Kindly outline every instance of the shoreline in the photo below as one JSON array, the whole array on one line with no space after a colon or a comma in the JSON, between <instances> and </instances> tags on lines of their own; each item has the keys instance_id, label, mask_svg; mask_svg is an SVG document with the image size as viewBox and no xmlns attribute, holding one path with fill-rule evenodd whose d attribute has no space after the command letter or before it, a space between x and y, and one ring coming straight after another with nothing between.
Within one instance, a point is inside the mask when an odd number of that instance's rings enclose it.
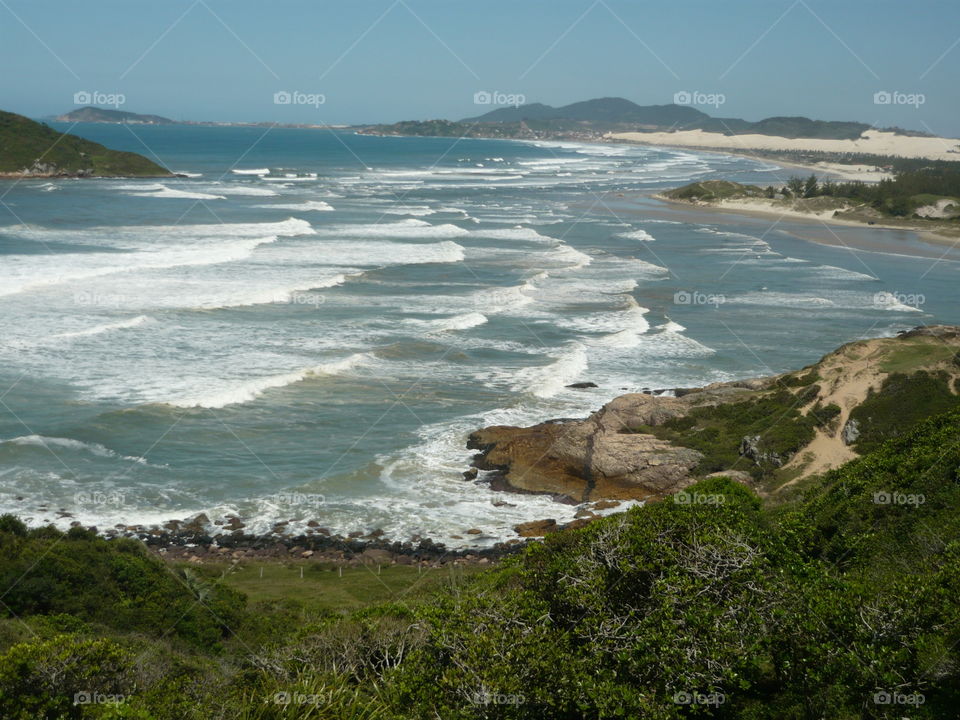
<instances>
[{"instance_id":1,"label":"shoreline","mask_svg":"<svg viewBox=\"0 0 960 720\"><path fill-rule=\"evenodd\" d=\"M640 142L613 138L603 144L617 144L659 148L681 152L696 152L714 155L740 157L772 165L812 172L823 178L845 181L859 181L872 184L892 177L894 173L852 170L852 168L868 167L861 164L830 163L825 161L805 163L793 160L782 160L757 154L747 149L731 149L703 146L687 146Z\"/></svg>"},{"instance_id":2,"label":"shoreline","mask_svg":"<svg viewBox=\"0 0 960 720\"><path fill-rule=\"evenodd\" d=\"M739 206L672 199L658 193L651 193L644 196L670 206L708 213L719 213L777 220L787 219L814 225L832 225L863 230L889 230L913 233L917 240L928 245L933 249L949 250L960 246L960 235L952 238L937 231L914 223L901 225L884 222L871 223L790 209L777 209L752 206L749 202ZM913 252L911 248L903 248L902 254L926 258L923 254ZM835 243L825 242L811 238L803 238L812 242L835 247ZM865 247L858 249L872 251Z\"/></svg>"}]
</instances>

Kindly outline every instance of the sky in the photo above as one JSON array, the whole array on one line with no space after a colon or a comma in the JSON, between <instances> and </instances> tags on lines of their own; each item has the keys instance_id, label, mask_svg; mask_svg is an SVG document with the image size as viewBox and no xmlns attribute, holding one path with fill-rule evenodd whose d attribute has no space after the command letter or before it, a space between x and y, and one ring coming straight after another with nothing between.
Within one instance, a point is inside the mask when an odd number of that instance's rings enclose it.
<instances>
[{"instance_id":1,"label":"sky","mask_svg":"<svg viewBox=\"0 0 960 720\"><path fill-rule=\"evenodd\" d=\"M185 120L258 121L347 124L435 118L461 119L521 100L559 105L596 97L620 96L641 104L667 104L679 98L712 115L757 120L774 115L800 115L827 120L855 120L881 127L896 126L960 138L960 3L955 0L709 0L86 0L0 0L0 108L34 117L56 115L77 107L74 101Z\"/></svg>"}]
</instances>

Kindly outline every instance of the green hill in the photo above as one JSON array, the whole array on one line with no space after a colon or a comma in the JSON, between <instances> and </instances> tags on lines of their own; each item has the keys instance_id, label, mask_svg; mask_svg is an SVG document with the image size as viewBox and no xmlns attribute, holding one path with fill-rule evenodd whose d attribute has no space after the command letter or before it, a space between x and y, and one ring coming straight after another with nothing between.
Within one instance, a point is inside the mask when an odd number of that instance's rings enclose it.
<instances>
[{"instance_id":1,"label":"green hill","mask_svg":"<svg viewBox=\"0 0 960 720\"><path fill-rule=\"evenodd\" d=\"M406 121L390 125L371 126L361 131L376 134L399 135L525 138L593 134L598 136L607 132L632 132L686 130L702 130L726 135L757 134L791 138L856 139L872 126L865 123L849 121L822 121L799 116L766 118L755 122L737 118L716 118L692 106L675 104L642 106L624 98L608 97L588 100L557 107L536 103L496 108L484 114L454 122L444 120ZM892 128L892 132L908 135L925 134Z\"/></svg>"},{"instance_id":2,"label":"green hill","mask_svg":"<svg viewBox=\"0 0 960 720\"><path fill-rule=\"evenodd\" d=\"M62 134L46 125L17 114L0 111L0 175L11 177L64 177L171 176L169 171L144 157L135 153L108 149L102 145L70 134Z\"/></svg>"},{"instance_id":3,"label":"green hill","mask_svg":"<svg viewBox=\"0 0 960 720\"><path fill-rule=\"evenodd\" d=\"M88 106L63 114L55 119L59 122L84 122L107 123L150 124L175 124L173 120L158 115L140 114L125 111L106 109Z\"/></svg>"},{"instance_id":4,"label":"green hill","mask_svg":"<svg viewBox=\"0 0 960 720\"><path fill-rule=\"evenodd\" d=\"M536 104L499 108L483 115L466 119L460 122L516 122L534 120L569 120L581 122L605 124L621 124L626 123L655 126L664 126L685 125L708 119L708 115L690 106L670 105L641 106L623 98L600 98L575 103L556 108L546 105Z\"/></svg>"}]
</instances>

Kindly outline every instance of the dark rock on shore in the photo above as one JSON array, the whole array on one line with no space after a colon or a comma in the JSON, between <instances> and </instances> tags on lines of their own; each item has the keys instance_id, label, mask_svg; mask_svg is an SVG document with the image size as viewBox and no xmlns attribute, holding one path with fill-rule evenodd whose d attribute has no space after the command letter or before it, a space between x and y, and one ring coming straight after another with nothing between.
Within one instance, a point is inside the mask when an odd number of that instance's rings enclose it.
<instances>
[{"instance_id":1,"label":"dark rock on shore","mask_svg":"<svg viewBox=\"0 0 960 720\"><path fill-rule=\"evenodd\" d=\"M404 542L383 540L378 538L347 538L322 534L268 537L245 534L241 531L211 536L155 529L135 533L151 550L169 561L199 563L249 560L270 561L307 560L345 566L372 564L388 565L393 564L439 566L449 564L487 564L522 550L523 544L512 541L487 548L450 549L427 538Z\"/></svg>"}]
</instances>

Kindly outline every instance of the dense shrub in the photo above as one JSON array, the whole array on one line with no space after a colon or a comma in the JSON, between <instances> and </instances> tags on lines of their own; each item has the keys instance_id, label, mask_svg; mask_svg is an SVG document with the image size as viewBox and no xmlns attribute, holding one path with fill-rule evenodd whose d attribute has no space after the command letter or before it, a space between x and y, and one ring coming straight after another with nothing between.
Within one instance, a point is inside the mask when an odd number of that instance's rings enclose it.
<instances>
[{"instance_id":1,"label":"dense shrub","mask_svg":"<svg viewBox=\"0 0 960 720\"><path fill-rule=\"evenodd\" d=\"M930 373L921 370L909 375L894 372L885 379L879 391L871 390L866 399L850 413L850 419L858 423L860 433L856 443L857 452L866 453L878 448L885 441L896 437L913 428L919 421L932 415L941 413L960 406L960 398L951 391L948 375Z\"/></svg>"},{"instance_id":2,"label":"dense shrub","mask_svg":"<svg viewBox=\"0 0 960 720\"><path fill-rule=\"evenodd\" d=\"M8 520L5 524L13 530L0 530L0 587L4 588L2 611L17 617L36 615L66 614L120 631L137 631L161 636L172 635L198 646L215 649L239 619L244 600L237 592L218 585L200 586L147 552L141 542L126 539L104 540L78 527L64 534L51 528L43 528L24 534Z\"/></svg>"}]
</instances>

